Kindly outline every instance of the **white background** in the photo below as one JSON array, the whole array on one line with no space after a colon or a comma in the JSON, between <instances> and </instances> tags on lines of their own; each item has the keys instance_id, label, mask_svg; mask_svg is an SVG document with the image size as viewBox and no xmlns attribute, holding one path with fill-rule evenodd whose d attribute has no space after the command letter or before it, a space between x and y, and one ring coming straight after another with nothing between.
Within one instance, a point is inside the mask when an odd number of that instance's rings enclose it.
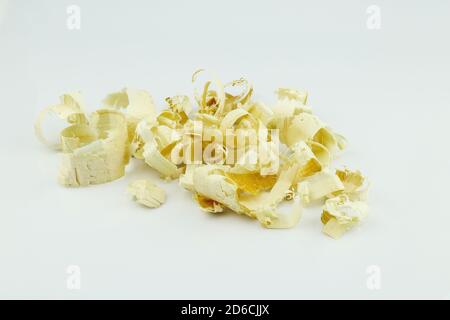
<instances>
[{"instance_id":1,"label":"white background","mask_svg":"<svg viewBox=\"0 0 450 320\"><path fill-rule=\"evenodd\" d=\"M448 140L450 69L449 55L450 3L445 1L143 1L0 1L0 97L1 109L0 298L212 298L235 299L353 298L450 298L450 217L448 195L450 183ZM146 209L133 202L125 192L127 183L135 178L157 178L145 164L132 163L125 177L108 184L76 189L64 188L56 183L59 156L38 143L33 134L33 121L42 108L57 101L59 95L67 91L82 90L91 110L95 110L104 96L125 86L148 89L161 109L164 97L179 93L191 94L190 75L199 67L211 68L225 81L244 76L253 82L257 98L271 104L274 100L273 89L284 86L308 89L314 112L349 139L349 146L338 163L361 170L371 178L370 216L362 226L336 241L321 234L320 208L310 208L298 226L290 230L269 230L261 228L256 221L232 214L213 216L201 212L188 193L174 183L158 182L168 193L167 202L157 210ZM66 8L73 3L81 7L81 30L68 30ZM77 264L81 269L81 290L68 290L66 267ZM381 8L381 30L369 30L366 25L368 6L373 4ZM381 269L381 289L368 290L366 269L373 264Z\"/></svg>"}]
</instances>

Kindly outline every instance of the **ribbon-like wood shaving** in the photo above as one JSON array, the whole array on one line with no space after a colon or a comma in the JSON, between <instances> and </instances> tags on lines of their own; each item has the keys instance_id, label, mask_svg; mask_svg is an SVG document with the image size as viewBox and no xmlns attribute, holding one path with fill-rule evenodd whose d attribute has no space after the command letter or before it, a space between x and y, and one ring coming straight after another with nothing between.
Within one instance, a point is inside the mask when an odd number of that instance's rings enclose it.
<instances>
[{"instance_id":1,"label":"ribbon-like wood shaving","mask_svg":"<svg viewBox=\"0 0 450 320\"><path fill-rule=\"evenodd\" d=\"M315 115L307 103L308 95L306 91L284 88L276 89L277 100L273 107L253 99L253 87L244 77L224 84L214 76L201 80L208 72L200 70L193 73L194 94L198 109L194 109L188 96L177 95L164 99L168 106L157 114L151 95L145 91L128 88L107 95L103 102L103 108L91 114L86 113L84 102L79 92L62 95L59 103L44 109L38 117L35 126L36 136L45 144L62 151L62 158L59 180L64 186L84 186L112 181L123 176L130 157L142 160L167 180L178 179L181 186L191 192L202 210L213 213L220 213L229 210L256 219L266 228L291 228L300 221L304 206L320 201L324 204L321 219L324 233L336 239L363 220L367 213L367 199L368 181L360 172L347 169L332 169L333 160L346 146L346 140ZM153 209L165 201L165 192L148 180L137 180L129 185L129 191L138 202ZM43 121L48 113L53 113L70 125L61 132L59 143L51 144L41 131ZM283 201L292 205L288 213L282 213L278 208Z\"/></svg>"}]
</instances>

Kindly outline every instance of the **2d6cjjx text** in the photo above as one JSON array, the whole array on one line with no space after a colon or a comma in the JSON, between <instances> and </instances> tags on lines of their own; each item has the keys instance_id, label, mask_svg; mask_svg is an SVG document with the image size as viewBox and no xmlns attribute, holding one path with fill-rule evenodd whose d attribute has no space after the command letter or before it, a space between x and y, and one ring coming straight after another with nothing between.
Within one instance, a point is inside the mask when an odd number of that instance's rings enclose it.
<instances>
[{"instance_id":1,"label":"2d6cjjx text","mask_svg":"<svg viewBox=\"0 0 450 320\"><path fill-rule=\"evenodd\" d=\"M222 308L214 306L197 306L189 304L181 308L181 315L205 315L210 317L210 318L214 316L214 314L222 313L226 315L251 315L257 317L269 315L269 305L237 305L235 304L225 305L225 308Z\"/></svg>"}]
</instances>

